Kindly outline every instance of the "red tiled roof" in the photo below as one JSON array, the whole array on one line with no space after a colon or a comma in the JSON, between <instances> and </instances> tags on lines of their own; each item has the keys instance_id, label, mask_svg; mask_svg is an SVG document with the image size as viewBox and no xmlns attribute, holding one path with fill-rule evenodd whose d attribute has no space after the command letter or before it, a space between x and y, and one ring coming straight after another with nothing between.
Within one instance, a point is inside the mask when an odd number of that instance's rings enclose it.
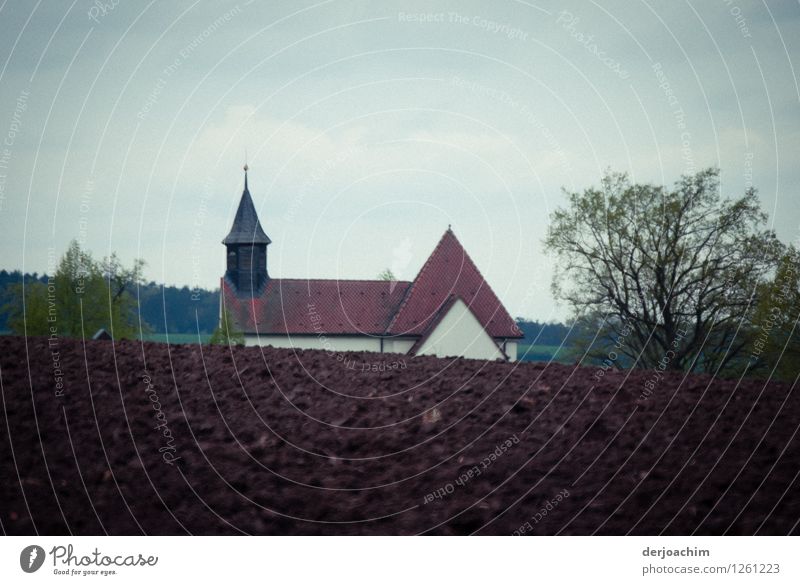
<instances>
[{"instance_id":1,"label":"red tiled roof","mask_svg":"<svg viewBox=\"0 0 800 585\"><path fill-rule=\"evenodd\" d=\"M522 333L484 279L453 233L448 229L412 284L406 281L293 279L270 279L257 297L238 297L231 284L223 278L221 286L226 306L242 330L248 333L290 335L313 334L323 335L348 334L388 335L424 335L451 297L461 297L491 337L522 338Z\"/></svg>"},{"instance_id":2,"label":"red tiled roof","mask_svg":"<svg viewBox=\"0 0 800 585\"><path fill-rule=\"evenodd\" d=\"M229 282L223 278L221 286L225 296L225 304L241 329L248 333L293 335L308 334L359 334L382 335L404 296L410 282L404 281L393 282L376 280L272 279L268 281L260 295L256 297L238 297Z\"/></svg>"},{"instance_id":3,"label":"red tiled roof","mask_svg":"<svg viewBox=\"0 0 800 585\"><path fill-rule=\"evenodd\" d=\"M451 295L461 297L491 337L517 338L524 335L484 279L477 268L452 231L448 229L406 293L406 297L388 327L387 332L394 335L421 335L429 324L436 316L440 308Z\"/></svg>"}]
</instances>

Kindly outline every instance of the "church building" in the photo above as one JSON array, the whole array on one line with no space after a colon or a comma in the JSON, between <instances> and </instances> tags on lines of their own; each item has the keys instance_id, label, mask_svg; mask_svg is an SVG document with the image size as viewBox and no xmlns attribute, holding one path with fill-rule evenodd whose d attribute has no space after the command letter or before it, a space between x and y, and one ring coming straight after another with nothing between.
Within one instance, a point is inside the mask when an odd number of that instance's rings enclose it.
<instances>
[{"instance_id":1,"label":"church building","mask_svg":"<svg viewBox=\"0 0 800 585\"><path fill-rule=\"evenodd\" d=\"M267 266L267 247L272 242L262 228L247 183L247 168L245 164L244 190L230 231L222 242L225 246L227 267L221 282L221 311L227 310L238 329L244 332L246 345L264 345L326 350L330 352L361 351L515 361L517 357L517 345L522 333L449 227L413 281L357 280L295 278L270 278Z\"/></svg>"}]
</instances>

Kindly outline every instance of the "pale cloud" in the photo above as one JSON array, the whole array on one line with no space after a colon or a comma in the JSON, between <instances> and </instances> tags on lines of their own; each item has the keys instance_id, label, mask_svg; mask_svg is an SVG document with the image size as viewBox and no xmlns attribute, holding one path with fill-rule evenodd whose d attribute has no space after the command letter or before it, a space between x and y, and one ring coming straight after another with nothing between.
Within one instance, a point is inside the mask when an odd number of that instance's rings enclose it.
<instances>
[{"instance_id":1,"label":"pale cloud","mask_svg":"<svg viewBox=\"0 0 800 585\"><path fill-rule=\"evenodd\" d=\"M680 4L637 5L615 0L602 4L542 2L538 11L522 3L453 2L441 0L410 6L407 0L370 3L345 0L332 4L249 3L206 37L152 95L167 66L222 14L237 5L201 4L188 11L167 3L151 9L123 2L95 24L79 9L60 24L65 6L39 5L12 55L11 47L34 7L21 3L6 3L0 19L0 45L10 57L0 88L0 142L12 126L16 100L23 90L31 92L1 182L0 235L5 267L44 271L48 245L61 249L83 229L87 246L100 255L116 249L126 259L139 255L148 260L148 277L170 283L215 286L221 271L223 238L241 193L245 148L249 155L251 191L272 239L270 266L278 275L372 277L396 260L392 253L409 236L413 245L402 248L404 272L415 273L449 222L513 312L545 318L560 313L549 294L550 264L541 247L550 211L564 202L560 189L579 190L596 184L605 168L629 172L635 179L670 184L686 169L720 165L727 196L739 194L751 179L783 240L795 239L800 221L796 184L800 183L800 119L796 114L800 7L789 3L764 10L758 1L739 2L752 37L744 38L725 3ZM399 11L459 13L520 28L527 36L511 39L478 26L398 21ZM554 20L563 8L580 17L580 29L631 73L621 80ZM683 111L676 115L654 72L653 61L661 63ZM690 133L690 162L679 125L685 120Z\"/></svg>"}]
</instances>

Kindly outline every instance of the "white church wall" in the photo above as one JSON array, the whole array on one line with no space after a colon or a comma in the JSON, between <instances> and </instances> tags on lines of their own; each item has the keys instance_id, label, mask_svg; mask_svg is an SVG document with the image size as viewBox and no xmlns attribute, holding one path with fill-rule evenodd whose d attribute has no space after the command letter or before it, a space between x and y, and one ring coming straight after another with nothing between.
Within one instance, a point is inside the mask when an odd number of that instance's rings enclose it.
<instances>
[{"instance_id":1,"label":"white church wall","mask_svg":"<svg viewBox=\"0 0 800 585\"><path fill-rule=\"evenodd\" d=\"M505 352L509 359L509 361L517 361L518 351L518 341L507 340L505 346Z\"/></svg>"},{"instance_id":2,"label":"white church wall","mask_svg":"<svg viewBox=\"0 0 800 585\"><path fill-rule=\"evenodd\" d=\"M384 338L384 352L389 353L398 353L405 354L409 352L409 351L416 341L416 338Z\"/></svg>"},{"instance_id":3,"label":"white church wall","mask_svg":"<svg viewBox=\"0 0 800 585\"><path fill-rule=\"evenodd\" d=\"M488 335L463 302L458 300L416 354L423 355L436 355L442 357L462 355L474 359L494 359L503 357L495 341ZM314 349L332 352L362 351L381 352L381 338L355 335L338 336L296 335L292 336L245 334L245 346L270 346L278 348ZM412 336L398 338L383 338L383 353L407 354L416 341ZM509 340L506 344L506 353L511 361L517 361L517 342Z\"/></svg>"},{"instance_id":4,"label":"white church wall","mask_svg":"<svg viewBox=\"0 0 800 585\"><path fill-rule=\"evenodd\" d=\"M440 357L455 356L462 356L467 358L491 360L504 357L493 339L488 335L474 315L462 300L458 299L453 305L424 343L417 354L422 355L435 355Z\"/></svg>"},{"instance_id":5,"label":"white church wall","mask_svg":"<svg viewBox=\"0 0 800 585\"><path fill-rule=\"evenodd\" d=\"M380 352L380 339L375 337L361 336L334 336L300 335L290 336L245 334L245 346L270 346L280 348L317 349L335 352L356 351L367 351Z\"/></svg>"}]
</instances>

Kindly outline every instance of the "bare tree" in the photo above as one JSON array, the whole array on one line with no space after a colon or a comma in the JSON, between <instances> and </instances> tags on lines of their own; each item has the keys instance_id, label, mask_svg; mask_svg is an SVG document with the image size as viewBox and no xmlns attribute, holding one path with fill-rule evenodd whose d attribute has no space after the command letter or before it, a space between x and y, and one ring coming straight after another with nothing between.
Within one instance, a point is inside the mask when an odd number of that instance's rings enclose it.
<instances>
[{"instance_id":1,"label":"bare tree","mask_svg":"<svg viewBox=\"0 0 800 585\"><path fill-rule=\"evenodd\" d=\"M755 307L755 294L771 276L783 248L772 231L763 228L767 218L760 209L755 190L749 189L742 198L732 201L720 198L719 170L709 169L681 178L671 190L660 186L631 183L626 174L607 173L599 187L566 194L570 204L553 212L545 247L559 259L552 287L557 298L567 302L578 318L597 328L599 340L614 340L615 351L640 367L718 372L738 366L751 349L754 328L750 324ZM601 347L589 353L597 358L609 350Z\"/></svg>"}]
</instances>

